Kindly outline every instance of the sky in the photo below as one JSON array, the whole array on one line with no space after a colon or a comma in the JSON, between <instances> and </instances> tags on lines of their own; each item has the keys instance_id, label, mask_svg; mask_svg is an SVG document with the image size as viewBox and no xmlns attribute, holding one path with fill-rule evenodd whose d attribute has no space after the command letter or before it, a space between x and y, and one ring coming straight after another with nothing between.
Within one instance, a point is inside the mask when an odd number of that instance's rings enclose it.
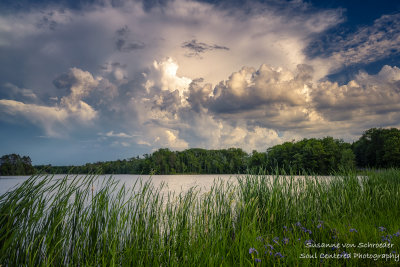
<instances>
[{"instance_id":1,"label":"sky","mask_svg":"<svg viewBox=\"0 0 400 267\"><path fill-rule=\"evenodd\" d=\"M306 138L331 136L349 142L356 141L366 129L377 127L400 127L400 1L386 0L375 1L259 0L235 1L199 0L83 0L79 1L33 0L4 0L0 5L0 155L14 153L30 156L34 164L66 165L128 158L151 153L160 148L179 150L194 148L218 149L237 147L249 152L260 151L281 143Z\"/></svg>"}]
</instances>

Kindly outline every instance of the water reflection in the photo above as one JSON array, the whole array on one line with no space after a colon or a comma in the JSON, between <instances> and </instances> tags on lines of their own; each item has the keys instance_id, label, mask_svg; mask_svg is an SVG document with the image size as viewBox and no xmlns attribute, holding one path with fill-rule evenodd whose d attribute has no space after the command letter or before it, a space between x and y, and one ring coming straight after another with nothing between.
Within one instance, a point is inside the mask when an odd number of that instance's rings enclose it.
<instances>
[{"instance_id":1,"label":"water reflection","mask_svg":"<svg viewBox=\"0 0 400 267\"><path fill-rule=\"evenodd\" d=\"M138 189L140 182L144 183L150 180L156 189L164 182L163 192L167 191L176 193L185 192L191 188L195 187L203 192L209 191L215 179L220 179L224 181L235 182L237 175L231 175L223 174L221 175L152 175L154 176L146 175L112 175L113 179L118 182L117 188L120 188L124 184L127 189L132 188L135 184ZM1 195L15 188L29 178L29 176L0 176L0 195ZM109 179L111 175L99 175L98 178L93 186L95 192L105 180ZM54 175L55 180L64 178L66 175ZM78 179L83 179L87 175L79 175ZM68 175L72 179L77 175Z\"/></svg>"}]
</instances>

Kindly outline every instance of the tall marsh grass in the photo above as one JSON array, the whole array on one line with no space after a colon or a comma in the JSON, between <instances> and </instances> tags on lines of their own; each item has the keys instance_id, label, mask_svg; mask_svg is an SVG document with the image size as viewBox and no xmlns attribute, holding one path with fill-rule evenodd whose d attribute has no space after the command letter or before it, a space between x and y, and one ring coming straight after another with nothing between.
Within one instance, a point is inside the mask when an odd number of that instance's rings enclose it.
<instances>
[{"instance_id":1,"label":"tall marsh grass","mask_svg":"<svg viewBox=\"0 0 400 267\"><path fill-rule=\"evenodd\" d=\"M156 188L151 182L138 181L134 187L126 188L110 178L103 180L97 188L92 186L100 181L96 176L55 178L51 176L33 176L18 187L0 197L0 265L5 266L232 266L269 266L276 265L299 266L364 266L398 265L398 255L400 248L400 171L393 169L377 173L371 172L360 178L351 173L324 178L314 176L310 177L276 176L272 178L254 175L237 177L237 183L229 183L216 179L209 192L201 192L195 188L181 193L166 193L162 185ZM387 244L385 248L358 247L361 242L374 244ZM369 256L364 259L356 257L356 253Z\"/></svg>"}]
</instances>

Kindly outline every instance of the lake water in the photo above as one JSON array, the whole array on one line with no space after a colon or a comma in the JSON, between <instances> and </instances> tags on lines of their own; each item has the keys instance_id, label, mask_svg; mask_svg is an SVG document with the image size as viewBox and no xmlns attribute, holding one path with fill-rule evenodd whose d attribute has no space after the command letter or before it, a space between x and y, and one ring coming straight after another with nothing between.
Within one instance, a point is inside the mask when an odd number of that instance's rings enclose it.
<instances>
[{"instance_id":1,"label":"lake water","mask_svg":"<svg viewBox=\"0 0 400 267\"><path fill-rule=\"evenodd\" d=\"M237 174L213 174L211 175L132 175L100 175L98 176L97 184L93 185L94 190L101 187L101 182L108 179L111 176L117 181L119 186L125 185L126 188L131 188L139 181L145 182L151 180L153 184L156 188L165 182L162 192L173 192L177 193L184 192L191 188L195 187L203 192L209 191L214 182L219 179L225 182L229 182L237 185ZM29 176L0 176L0 195L1 195L11 190L29 178ZM316 176L320 182L329 182L334 177L330 176ZM268 175L266 176L262 176L262 179L268 179L271 184L276 178L276 176ZM294 180L304 180L305 176L293 176ZM69 178L79 177L83 178L87 175L69 175ZM65 178L64 174L60 175L55 175L54 179ZM290 179L289 176L280 176L281 179Z\"/></svg>"},{"instance_id":2,"label":"lake water","mask_svg":"<svg viewBox=\"0 0 400 267\"><path fill-rule=\"evenodd\" d=\"M144 182L150 179L157 188L163 181L168 186L163 190L174 191L177 193L187 190L195 186L202 191L208 191L211 187L215 179L220 179L224 181L230 181L234 183L236 180L237 175L229 175L225 174L219 175L215 174L215 175L144 175L112 175L115 180L119 182L119 185L125 184L126 188L132 188L139 178ZM11 190L29 178L29 176L0 176L0 195L1 195ZM109 178L111 175L99 175L99 181ZM60 178L65 177L65 175L55 175L55 178ZM85 177L85 175L79 175L81 178ZM71 178L77 175L70 175Z\"/></svg>"}]
</instances>

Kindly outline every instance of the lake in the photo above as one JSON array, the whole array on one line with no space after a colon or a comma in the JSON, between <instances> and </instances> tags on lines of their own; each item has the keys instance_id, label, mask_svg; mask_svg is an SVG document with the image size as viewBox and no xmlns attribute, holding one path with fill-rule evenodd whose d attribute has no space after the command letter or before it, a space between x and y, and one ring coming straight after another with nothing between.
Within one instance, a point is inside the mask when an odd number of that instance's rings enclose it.
<instances>
[{"instance_id":1,"label":"lake","mask_svg":"<svg viewBox=\"0 0 400 267\"><path fill-rule=\"evenodd\" d=\"M98 175L98 182L92 186L96 192L96 188L100 188L101 182L107 179L111 176L118 182L118 188L124 184L127 188L131 188L140 180L144 182L151 180L153 184L157 189L163 182L165 185L161 191L162 193L172 192L179 193L184 192L193 187L195 187L203 192L209 191L215 180L219 179L225 182L229 182L237 185L237 177L245 175L231 174L212 174L208 175L204 174L198 175L136 175L119 174L115 175ZM0 195L1 195L11 190L29 178L31 176L0 176ZM316 176L320 182L329 182L334 176ZM270 175L263 175L261 178L268 179L270 184L277 176ZM291 176L298 181L304 180L305 176ZM54 175L55 179L65 178L65 174L61 174L59 175ZM68 175L71 179L77 176L83 178L87 175ZM281 179L290 179L289 176L280 176Z\"/></svg>"},{"instance_id":2,"label":"lake","mask_svg":"<svg viewBox=\"0 0 400 267\"><path fill-rule=\"evenodd\" d=\"M145 182L151 179L156 188L164 182L168 185L164 190L179 193L195 186L202 191L206 191L210 189L214 180L219 178L224 181L228 181L235 182L237 175L221 174L216 174L212 175L139 175L112 175L115 180L119 182L119 185L125 184L126 188L130 188L140 179ZM30 176L0 176L0 195L4 194L25 181ZM111 175L99 175L99 181L109 178ZM62 178L66 175L55 175L55 178ZM85 177L85 175L78 175L81 177ZM70 175L71 178L77 175Z\"/></svg>"}]
</instances>

